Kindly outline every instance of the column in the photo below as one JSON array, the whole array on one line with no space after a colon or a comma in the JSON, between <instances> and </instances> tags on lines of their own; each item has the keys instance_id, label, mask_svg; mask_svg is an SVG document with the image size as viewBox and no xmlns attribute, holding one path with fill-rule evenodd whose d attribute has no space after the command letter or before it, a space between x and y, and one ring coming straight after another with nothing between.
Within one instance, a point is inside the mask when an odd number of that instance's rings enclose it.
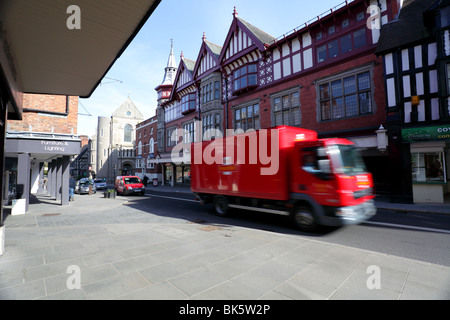
<instances>
[{"instance_id":1,"label":"column","mask_svg":"<svg viewBox=\"0 0 450 320\"><path fill-rule=\"evenodd\" d=\"M52 160L52 175L51 186L51 190L52 194L51 195L52 199L56 199L57 187L56 189L57 182L56 184L57 172L57 162L56 160Z\"/></svg>"},{"instance_id":2,"label":"column","mask_svg":"<svg viewBox=\"0 0 450 320\"><path fill-rule=\"evenodd\" d=\"M23 194L19 199L25 199L25 212L29 211L28 210L30 193L30 155L27 153L19 153L18 156L17 179L17 190Z\"/></svg>"},{"instance_id":3,"label":"column","mask_svg":"<svg viewBox=\"0 0 450 320\"><path fill-rule=\"evenodd\" d=\"M61 205L69 205L69 182L70 174L69 176L70 166L70 159L67 155L62 158L62 176L61 174L62 180L62 184L61 189L62 193L61 200Z\"/></svg>"},{"instance_id":4,"label":"column","mask_svg":"<svg viewBox=\"0 0 450 320\"><path fill-rule=\"evenodd\" d=\"M47 195L52 196L52 191L51 186L52 182L53 166L53 162L48 162L48 166L47 183Z\"/></svg>"},{"instance_id":5,"label":"column","mask_svg":"<svg viewBox=\"0 0 450 320\"><path fill-rule=\"evenodd\" d=\"M38 193L39 189L39 180L40 168L40 164L35 158L32 162L31 169L31 179L30 192L31 194L35 194Z\"/></svg>"},{"instance_id":6,"label":"column","mask_svg":"<svg viewBox=\"0 0 450 320\"><path fill-rule=\"evenodd\" d=\"M61 196L62 178L62 158L58 158L56 162L57 163L56 176L56 196L55 200L58 202L61 201Z\"/></svg>"},{"instance_id":7,"label":"column","mask_svg":"<svg viewBox=\"0 0 450 320\"><path fill-rule=\"evenodd\" d=\"M44 191L44 168L45 164L42 162L40 162L39 165L39 178L38 176L39 182L39 186L38 193L43 193Z\"/></svg>"}]
</instances>

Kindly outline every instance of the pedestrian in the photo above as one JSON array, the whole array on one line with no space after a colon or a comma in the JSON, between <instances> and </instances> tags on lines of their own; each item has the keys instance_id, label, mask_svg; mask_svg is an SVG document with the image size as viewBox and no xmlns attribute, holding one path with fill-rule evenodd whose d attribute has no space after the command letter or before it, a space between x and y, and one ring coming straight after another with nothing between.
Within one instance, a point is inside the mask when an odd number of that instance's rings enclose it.
<instances>
[{"instance_id":1,"label":"pedestrian","mask_svg":"<svg viewBox=\"0 0 450 320\"><path fill-rule=\"evenodd\" d=\"M147 187L148 181L149 178L145 175L143 181L144 186Z\"/></svg>"},{"instance_id":2,"label":"pedestrian","mask_svg":"<svg viewBox=\"0 0 450 320\"><path fill-rule=\"evenodd\" d=\"M75 180L71 177L69 179L69 201L74 201L74 191L76 184Z\"/></svg>"}]
</instances>

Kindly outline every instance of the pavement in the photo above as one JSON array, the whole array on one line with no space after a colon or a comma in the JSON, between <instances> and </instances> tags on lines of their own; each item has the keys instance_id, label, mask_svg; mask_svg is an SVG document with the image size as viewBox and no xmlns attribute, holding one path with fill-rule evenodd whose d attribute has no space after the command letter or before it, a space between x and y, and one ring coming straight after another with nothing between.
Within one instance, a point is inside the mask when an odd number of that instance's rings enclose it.
<instances>
[{"instance_id":1,"label":"pavement","mask_svg":"<svg viewBox=\"0 0 450 320\"><path fill-rule=\"evenodd\" d=\"M221 300L414 300L419 299L450 300L450 267L443 266L346 246L321 242L320 238L278 233L232 225L187 220L182 218L157 216L130 205L136 200L123 197L106 200L100 192L95 195L76 196L76 200L63 208L45 195L37 195L27 214L7 217L5 221L5 253L0 258L0 300L11 300ZM445 206L414 206L414 208L440 213L449 211ZM156 187L157 191L187 192L187 188Z\"/></svg>"}]
</instances>

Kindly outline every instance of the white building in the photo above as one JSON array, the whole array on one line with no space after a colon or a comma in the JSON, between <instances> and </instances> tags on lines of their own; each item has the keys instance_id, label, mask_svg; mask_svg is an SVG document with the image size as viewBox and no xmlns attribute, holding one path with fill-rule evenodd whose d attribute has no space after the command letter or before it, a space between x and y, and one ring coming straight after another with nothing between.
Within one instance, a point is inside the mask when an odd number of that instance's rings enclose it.
<instances>
[{"instance_id":1,"label":"white building","mask_svg":"<svg viewBox=\"0 0 450 320\"><path fill-rule=\"evenodd\" d=\"M114 181L115 176L120 175L131 175L135 173L135 163L136 125L144 120L144 117L128 96L126 101L117 109L113 113L111 117L99 117L98 120L97 134L91 140L91 169L95 174L97 178L105 179L110 182Z\"/></svg>"}]
</instances>

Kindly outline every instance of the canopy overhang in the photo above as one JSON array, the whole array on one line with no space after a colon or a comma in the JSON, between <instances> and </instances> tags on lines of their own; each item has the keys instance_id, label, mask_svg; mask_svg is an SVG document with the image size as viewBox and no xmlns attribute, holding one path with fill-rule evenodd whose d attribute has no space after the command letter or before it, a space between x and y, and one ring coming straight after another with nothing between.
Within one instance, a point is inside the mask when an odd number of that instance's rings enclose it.
<instances>
[{"instance_id":1,"label":"canopy overhang","mask_svg":"<svg viewBox=\"0 0 450 320\"><path fill-rule=\"evenodd\" d=\"M0 2L0 54L1 74L8 81L12 103L9 107L17 119L21 117L21 93L31 93L80 96L85 99L92 94L108 71L129 45L162 0L78 0L70 2L57 0L5 0ZM79 10L75 11L71 10L70 5L76 5Z\"/></svg>"}]
</instances>

